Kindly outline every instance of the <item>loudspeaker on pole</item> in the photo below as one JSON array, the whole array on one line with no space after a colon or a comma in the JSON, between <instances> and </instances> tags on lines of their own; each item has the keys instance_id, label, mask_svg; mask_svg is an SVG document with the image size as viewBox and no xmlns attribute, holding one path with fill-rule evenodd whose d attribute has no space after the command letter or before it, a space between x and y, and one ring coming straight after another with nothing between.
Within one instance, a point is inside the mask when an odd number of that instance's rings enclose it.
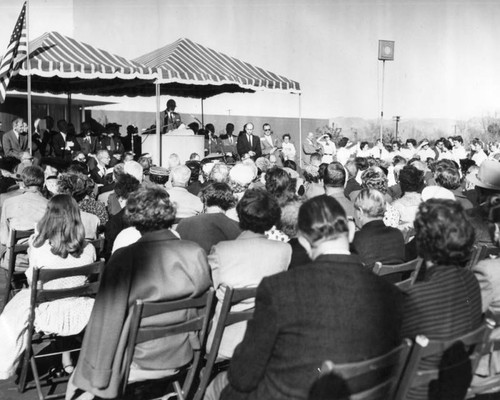
<instances>
[{"instance_id":1,"label":"loudspeaker on pole","mask_svg":"<svg viewBox=\"0 0 500 400\"><path fill-rule=\"evenodd\" d=\"M395 42L393 41L383 40L379 40L378 60L387 61L393 61L394 59L394 48Z\"/></svg>"}]
</instances>

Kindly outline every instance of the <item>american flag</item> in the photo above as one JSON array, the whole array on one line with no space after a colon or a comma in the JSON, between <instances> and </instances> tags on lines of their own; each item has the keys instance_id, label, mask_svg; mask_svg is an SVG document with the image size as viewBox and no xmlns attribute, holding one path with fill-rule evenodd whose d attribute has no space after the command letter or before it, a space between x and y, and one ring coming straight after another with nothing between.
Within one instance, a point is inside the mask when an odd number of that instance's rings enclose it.
<instances>
[{"instance_id":1,"label":"american flag","mask_svg":"<svg viewBox=\"0 0 500 400\"><path fill-rule=\"evenodd\" d=\"M6 92L7 88L13 73L14 67L18 56L27 54L27 35L25 13L26 15L26 3L25 1L15 26L6 52L0 64L0 103L5 102Z\"/></svg>"}]
</instances>

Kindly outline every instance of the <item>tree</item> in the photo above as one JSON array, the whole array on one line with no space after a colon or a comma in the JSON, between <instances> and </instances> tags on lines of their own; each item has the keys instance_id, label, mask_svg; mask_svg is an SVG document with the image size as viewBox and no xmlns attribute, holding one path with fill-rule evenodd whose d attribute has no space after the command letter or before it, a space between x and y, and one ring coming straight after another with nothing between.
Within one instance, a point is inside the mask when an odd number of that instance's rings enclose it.
<instances>
[{"instance_id":1,"label":"tree","mask_svg":"<svg viewBox=\"0 0 500 400\"><path fill-rule=\"evenodd\" d=\"M331 135L331 140L336 143L337 143L340 138L342 130L342 128L338 127L336 129L335 124L336 123L332 123L331 127L327 125L317 128L316 129L317 136L320 137L328 133L329 134Z\"/></svg>"}]
</instances>

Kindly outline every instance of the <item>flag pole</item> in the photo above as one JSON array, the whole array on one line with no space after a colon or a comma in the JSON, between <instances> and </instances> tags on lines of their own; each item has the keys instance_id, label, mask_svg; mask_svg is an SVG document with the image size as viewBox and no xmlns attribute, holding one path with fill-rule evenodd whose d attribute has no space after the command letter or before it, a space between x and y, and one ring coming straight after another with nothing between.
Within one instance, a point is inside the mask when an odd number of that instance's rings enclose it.
<instances>
[{"instance_id":1,"label":"flag pole","mask_svg":"<svg viewBox=\"0 0 500 400\"><path fill-rule=\"evenodd\" d=\"M26 3L26 30L27 52L27 92L28 124L28 147L30 155L32 155L32 119L31 86L30 59L29 34L29 6L30 2L27 0Z\"/></svg>"},{"instance_id":2,"label":"flag pole","mask_svg":"<svg viewBox=\"0 0 500 400\"><path fill-rule=\"evenodd\" d=\"M299 149L300 147L299 154L299 168L304 168L303 162L302 147L302 110L301 97L301 93L298 93L298 108L299 116L298 120L299 124Z\"/></svg>"},{"instance_id":3,"label":"flag pole","mask_svg":"<svg viewBox=\"0 0 500 400\"><path fill-rule=\"evenodd\" d=\"M156 130L157 150L158 164L156 165L163 166L162 159L162 136L161 138L163 128L162 125L160 115L160 103L161 89L159 83L155 83L156 105Z\"/></svg>"}]
</instances>

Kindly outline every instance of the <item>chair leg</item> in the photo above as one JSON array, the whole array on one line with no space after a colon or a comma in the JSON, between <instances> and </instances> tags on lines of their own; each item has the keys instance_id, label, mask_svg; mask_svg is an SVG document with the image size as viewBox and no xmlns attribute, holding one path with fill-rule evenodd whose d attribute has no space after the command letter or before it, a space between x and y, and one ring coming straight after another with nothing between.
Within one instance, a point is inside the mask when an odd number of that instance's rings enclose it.
<instances>
[{"instance_id":1,"label":"chair leg","mask_svg":"<svg viewBox=\"0 0 500 400\"><path fill-rule=\"evenodd\" d=\"M29 349L26 349L22 361L21 371L19 380L18 385L18 392L23 393L25 392L26 388L26 383L29 365L29 361L31 356L31 353Z\"/></svg>"},{"instance_id":2,"label":"chair leg","mask_svg":"<svg viewBox=\"0 0 500 400\"><path fill-rule=\"evenodd\" d=\"M201 400L203 397L206 389L210 380L211 368L207 368L207 364L201 369L200 376L200 382L197 391L196 391L194 396L194 400Z\"/></svg>"},{"instance_id":3,"label":"chair leg","mask_svg":"<svg viewBox=\"0 0 500 400\"><path fill-rule=\"evenodd\" d=\"M185 400L183 391L178 381L176 379L173 384L175 390L177 394L177 399L180 400Z\"/></svg>"},{"instance_id":4,"label":"chair leg","mask_svg":"<svg viewBox=\"0 0 500 400\"><path fill-rule=\"evenodd\" d=\"M31 356L30 361L31 367L38 395L39 399L40 400L44 400L44 396L42 390L42 388L38 371L36 364L35 358Z\"/></svg>"},{"instance_id":5,"label":"chair leg","mask_svg":"<svg viewBox=\"0 0 500 400\"><path fill-rule=\"evenodd\" d=\"M5 292L3 300L3 307L4 309L9 300L11 291L12 283L11 281L12 277L11 273L8 271L7 270L5 274L6 276L6 285Z\"/></svg>"}]
</instances>

